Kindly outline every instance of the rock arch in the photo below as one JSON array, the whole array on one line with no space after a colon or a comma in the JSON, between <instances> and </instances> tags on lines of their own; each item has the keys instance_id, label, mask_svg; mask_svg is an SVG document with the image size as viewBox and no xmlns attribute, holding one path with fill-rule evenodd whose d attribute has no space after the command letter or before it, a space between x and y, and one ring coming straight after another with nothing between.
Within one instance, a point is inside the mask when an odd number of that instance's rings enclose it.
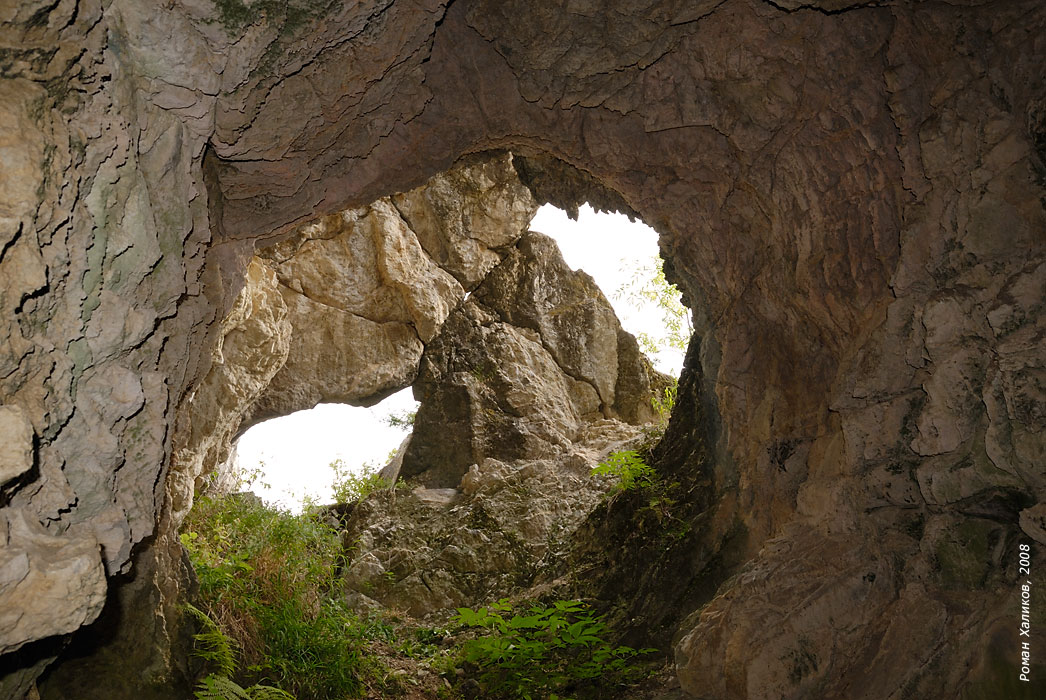
<instances>
[{"instance_id":1,"label":"rock arch","mask_svg":"<svg viewBox=\"0 0 1046 700\"><path fill-rule=\"evenodd\" d=\"M168 476L178 410L203 381L254 248L280 241L304 221L408 190L472 152L501 148L566 164L540 197L576 204L594 191L625 204L661 232L664 255L699 316L702 365L722 430L714 476L750 537L748 575L713 599L676 648L683 687L725 697L799 697L815 688L883 696L905 687L928 696L991 684L1008 673L1008 553L1018 537L1046 546L1043 524L1043 232L1044 12L1038 2L873 5L849 2L683 2L578 4L485 0L295 4L302 12L222 16L208 3L63 0L0 10L0 139L6 170L0 182L0 306L7 321L0 336L0 417L12 443L3 453L3 563L0 602L5 691L22 693L57 653L66 634L95 617L114 577L155 570L170 535ZM23 604L44 592L57 602L44 611ZM786 562L791 586L779 586L774 574ZM766 623L766 609L789 610Z\"/></svg>"}]
</instances>

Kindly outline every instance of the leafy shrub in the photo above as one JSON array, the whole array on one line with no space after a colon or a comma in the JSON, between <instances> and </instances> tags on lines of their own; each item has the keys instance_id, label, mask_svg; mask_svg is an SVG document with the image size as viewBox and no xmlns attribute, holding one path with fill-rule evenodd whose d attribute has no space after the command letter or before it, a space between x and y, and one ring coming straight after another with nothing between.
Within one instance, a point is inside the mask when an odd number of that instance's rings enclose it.
<instances>
[{"instance_id":1,"label":"leafy shrub","mask_svg":"<svg viewBox=\"0 0 1046 700\"><path fill-rule=\"evenodd\" d=\"M681 294L678 288L667 281L664 270L664 262L660 257L656 257L646 263L638 266L630 263L633 268L632 277L615 292L615 298L627 300L636 310L645 311L651 307L661 312L664 331L657 337L646 333L640 333L636 336L645 354L656 355L666 349L685 351L693 333L693 329L689 309L682 303Z\"/></svg>"},{"instance_id":2,"label":"leafy shrub","mask_svg":"<svg viewBox=\"0 0 1046 700\"><path fill-rule=\"evenodd\" d=\"M643 673L634 662L635 657L655 650L610 645L605 638L609 630L603 620L579 601L557 601L550 607L532 606L523 614L512 614L512 605L504 599L481 609L459 608L454 621L462 626L487 630L485 635L465 641L461 647L462 660L479 668L479 680L490 695L521 700L544 698L567 700L563 692L590 697L605 697L606 688L635 682Z\"/></svg>"},{"instance_id":3,"label":"leafy shrub","mask_svg":"<svg viewBox=\"0 0 1046 700\"><path fill-rule=\"evenodd\" d=\"M363 688L363 678L373 671L361 657L362 646L373 628L353 614L341 599L336 572L344 562L339 534L315 514L296 515L269 507L251 495L239 494L220 499L200 498L188 518L182 537L198 575L203 609L215 620L221 632L232 639L246 661L244 670L236 674L236 681L263 682L283 687L302 697L343 698L358 696Z\"/></svg>"},{"instance_id":4,"label":"leafy shrub","mask_svg":"<svg viewBox=\"0 0 1046 700\"><path fill-rule=\"evenodd\" d=\"M398 412L391 412L384 417L383 422L390 427L408 431L412 430L416 419L417 410L403 410Z\"/></svg>"},{"instance_id":5,"label":"leafy shrub","mask_svg":"<svg viewBox=\"0 0 1046 700\"><path fill-rule=\"evenodd\" d=\"M392 483L380 475L378 468L371 464L365 463L359 470L351 471L341 459L337 459L329 465L335 472L333 483L334 498L336 503L343 504L350 503L364 499L373 492L391 487Z\"/></svg>"},{"instance_id":6,"label":"leafy shrub","mask_svg":"<svg viewBox=\"0 0 1046 700\"><path fill-rule=\"evenodd\" d=\"M657 480L657 472L645 462L638 452L634 450L625 450L611 453L607 458L591 471L592 476L615 476L620 478L613 491L626 491L651 487Z\"/></svg>"}]
</instances>

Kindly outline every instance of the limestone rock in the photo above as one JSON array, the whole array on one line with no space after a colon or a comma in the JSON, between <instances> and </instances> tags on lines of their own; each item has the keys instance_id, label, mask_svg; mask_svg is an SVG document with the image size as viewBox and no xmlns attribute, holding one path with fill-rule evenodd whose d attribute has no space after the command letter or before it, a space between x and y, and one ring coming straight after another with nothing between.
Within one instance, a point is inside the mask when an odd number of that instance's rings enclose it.
<instances>
[{"instance_id":1,"label":"limestone rock","mask_svg":"<svg viewBox=\"0 0 1046 700\"><path fill-rule=\"evenodd\" d=\"M416 616L452 614L454 606L471 606L522 590L559 572L571 535L612 484L607 479L590 477L589 473L610 450L626 449L643 435L637 427L603 418L587 426L579 440L545 459L527 459L505 462L488 457L462 480L463 490L449 488L379 491L358 504L345 524L342 541L353 546L353 559L342 576L349 596L355 600L360 596Z\"/></svg>"},{"instance_id":2,"label":"limestone rock","mask_svg":"<svg viewBox=\"0 0 1046 700\"><path fill-rule=\"evenodd\" d=\"M0 433L3 437L3 441L0 445L0 486L25 473L33 467L33 429L21 409L16 406L6 406L0 405Z\"/></svg>"},{"instance_id":3,"label":"limestone rock","mask_svg":"<svg viewBox=\"0 0 1046 700\"><path fill-rule=\"evenodd\" d=\"M68 660L52 670L38 685L40 700L61 700L74 697L84 700L108 700L114 697L132 697L141 700L162 700L191 697L199 669L197 659L192 655L198 630L195 619L186 611L181 595L194 589L196 584L189 559L176 536L150 540L137 558L134 581L111 592L98 619L75 636L65 653ZM84 677L101 677L106 679L105 683L84 684ZM129 619L134 619L135 625L124 624ZM128 668L134 668L136 673L127 673Z\"/></svg>"},{"instance_id":4,"label":"limestone rock","mask_svg":"<svg viewBox=\"0 0 1046 700\"><path fill-rule=\"evenodd\" d=\"M466 292L452 273L475 285L504 254L499 250L516 242L536 206L514 173L509 153L474 157L423 186L398 196L314 220L278 243L256 252L247 265L245 284L222 323L222 332L208 376L199 384L183 411L182 426L192 431L175 455L172 477L176 521L191 502L191 490L205 487L204 477L229 461L232 440L253 424L325 402L372 403L413 381L425 342L430 341ZM422 233L415 231L403 212L408 210ZM418 237L441 257L435 260ZM234 473L209 478L235 479Z\"/></svg>"},{"instance_id":5,"label":"limestone rock","mask_svg":"<svg viewBox=\"0 0 1046 700\"><path fill-rule=\"evenodd\" d=\"M5 250L12 241L29 229L37 202L37 188L43 176L42 167L45 137L38 128L34 128L32 116L33 104L44 99L45 93L40 87L26 80L6 80L0 83L0 122L4 127L0 134L0 160L4 165L0 180L0 250Z\"/></svg>"},{"instance_id":6,"label":"limestone rock","mask_svg":"<svg viewBox=\"0 0 1046 700\"><path fill-rule=\"evenodd\" d=\"M711 610L701 615L695 627L684 635L676 647L676 661L682 687L690 693L709 694L720 697L748 697L769 692L775 697L800 697L829 676L849 678L854 657L841 651L853 648L852 631L880 624L894 595L890 560L868 559L862 554L845 556L845 548L812 532L769 543L758 562L744 571L733 591L715 599ZM722 666L730 671L724 676L712 676L703 670L719 666L706 657L729 650ZM823 635L820 630L827 625L841 625L842 635ZM743 606L746 613L723 615L724 607ZM801 606L781 605L779 600L802 600ZM732 626L727 620L745 621L741 627ZM795 551L800 548L812 548L817 554ZM832 575L824 577L824 566L828 567Z\"/></svg>"},{"instance_id":7,"label":"limestone rock","mask_svg":"<svg viewBox=\"0 0 1046 700\"><path fill-rule=\"evenodd\" d=\"M387 200L382 200L362 210L349 210L309 226L303 237L308 236L289 258L279 260L276 267L281 285L289 288L320 304L368 318L413 325L423 342L430 339L449 311L465 295L461 286L428 257L412 231Z\"/></svg>"},{"instance_id":8,"label":"limestone rock","mask_svg":"<svg viewBox=\"0 0 1046 700\"><path fill-rule=\"evenodd\" d=\"M184 445L173 455L171 479L174 484L172 508L176 522L180 522L191 506L194 492L203 486L203 477L226 459L231 439L239 428L243 413L267 387L270 381L287 359L290 348L291 324L287 321L288 309L277 285L275 272L259 260L254 258L248 267L246 281L232 310L222 323L222 336L216 348L210 372L195 390L185 410L189 434Z\"/></svg>"},{"instance_id":9,"label":"limestone rock","mask_svg":"<svg viewBox=\"0 0 1046 700\"><path fill-rule=\"evenodd\" d=\"M601 409L609 414L614 403L618 373L617 334L620 325L612 308L595 283L586 273L573 271L565 264L554 241L542 234L528 233L506 259L474 294L475 299L491 308L505 323L535 332L564 373L578 381L584 381L597 391Z\"/></svg>"},{"instance_id":10,"label":"limestone rock","mask_svg":"<svg viewBox=\"0 0 1046 700\"><path fill-rule=\"evenodd\" d=\"M392 197L392 201L430 257L441 267L454 276L466 290L472 291L501 260L499 251L512 245L526 228L537 209L537 204L530 192L520 181L513 167L511 154L505 153L494 157L472 158L450 170L434 177L423 187Z\"/></svg>"},{"instance_id":11,"label":"limestone rock","mask_svg":"<svg viewBox=\"0 0 1046 700\"><path fill-rule=\"evenodd\" d=\"M396 484L399 480L404 456L410 443L412 435L408 434L396 449L392 459L383 467L379 473L381 478L390 484Z\"/></svg>"},{"instance_id":12,"label":"limestone rock","mask_svg":"<svg viewBox=\"0 0 1046 700\"><path fill-rule=\"evenodd\" d=\"M300 228L293 236L258 253L274 265L295 332L288 361L247 413L243 428L269 417L309 408L322 400L370 404L413 382L424 345L433 339L450 312L502 257L504 249L518 239L536 208L530 193L521 184L512 167L510 154L474 156L412 191L320 219Z\"/></svg>"},{"instance_id":13,"label":"limestone rock","mask_svg":"<svg viewBox=\"0 0 1046 700\"><path fill-rule=\"evenodd\" d=\"M4 544L0 557L0 598L4 603L0 613L0 653L15 651L31 641L49 636L72 632L95 619L104 605L107 587L106 577L97 541L89 537L52 536L24 510L6 509L0 527L0 537Z\"/></svg>"},{"instance_id":14,"label":"limestone rock","mask_svg":"<svg viewBox=\"0 0 1046 700\"><path fill-rule=\"evenodd\" d=\"M623 331L610 304L587 274L569 270L553 241L540 233L528 232L463 305L450 315L440 335L426 347L414 393L420 402L413 439L404 454L401 474L418 477L429 486L456 487L471 465L489 458L507 461L553 455L574 440L581 425L591 418L624 416L638 424L654 418L649 399L667 380L653 369L629 334Z\"/></svg>"},{"instance_id":15,"label":"limestone rock","mask_svg":"<svg viewBox=\"0 0 1046 700\"><path fill-rule=\"evenodd\" d=\"M317 303L287 288L280 288L294 326L292 345L286 363L249 408L242 429L265 419L312 407L323 401L371 403L408 384L414 377L423 346L412 327L402 322L378 322Z\"/></svg>"},{"instance_id":16,"label":"limestone rock","mask_svg":"<svg viewBox=\"0 0 1046 700\"><path fill-rule=\"evenodd\" d=\"M572 442L580 422L571 383L533 333L528 334L510 325L488 319L488 324L478 324L470 316L484 312L471 300L452 314L439 337L427 348L415 391L421 401L411 442L404 456L400 472L405 478L421 475L424 484L439 487L455 487L469 466L489 456L506 460L547 456Z\"/></svg>"}]
</instances>

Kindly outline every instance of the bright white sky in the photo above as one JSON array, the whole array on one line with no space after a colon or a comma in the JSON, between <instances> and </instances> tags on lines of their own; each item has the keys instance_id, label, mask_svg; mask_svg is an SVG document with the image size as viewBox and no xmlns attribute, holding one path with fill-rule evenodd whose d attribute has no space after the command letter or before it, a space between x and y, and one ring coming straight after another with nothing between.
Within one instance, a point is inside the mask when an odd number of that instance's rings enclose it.
<instances>
[{"instance_id":1,"label":"bright white sky","mask_svg":"<svg viewBox=\"0 0 1046 700\"><path fill-rule=\"evenodd\" d=\"M332 461L340 458L352 469L366 462L382 467L390 451L396 448L406 435L405 431L389 427L383 420L388 414L414 410L417 405L409 388L391 396L374 407L364 408L335 404L322 404L313 409L268 421L247 431L238 441L238 460L241 468L250 470L262 465L264 477L249 487L265 500L296 510L305 496L324 502L331 501ZM529 228L555 238L570 267L584 270L593 277L609 299L626 330L659 336L663 334L660 312L649 307L637 307L633 300L615 298L615 292L629 280L637 265L646 265L658 255L657 232L638 221L632 224L624 215L596 213L587 205L581 207L578 221L573 221L561 210L546 204L536 214ZM653 358L659 369L677 376L682 368L682 352L667 351Z\"/></svg>"}]
</instances>

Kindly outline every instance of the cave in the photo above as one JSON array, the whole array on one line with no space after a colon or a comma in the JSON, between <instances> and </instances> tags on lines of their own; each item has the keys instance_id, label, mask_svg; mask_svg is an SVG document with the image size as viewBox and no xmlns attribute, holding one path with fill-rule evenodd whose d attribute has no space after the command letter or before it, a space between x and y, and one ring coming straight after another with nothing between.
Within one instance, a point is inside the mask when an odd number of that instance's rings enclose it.
<instances>
[{"instance_id":1,"label":"cave","mask_svg":"<svg viewBox=\"0 0 1046 700\"><path fill-rule=\"evenodd\" d=\"M489 169L462 201L500 190L571 211L583 203L640 217L659 232L666 274L682 291L696 322L672 418L652 458L683 485L688 534L664 553L623 535L635 514L627 505L599 510L580 527L591 546L578 554L607 573L581 583L594 598L618 601L628 638L665 640L682 698L1031 698L1043 694L1046 405L1043 303L1046 284L1046 9L1034 0L867 3L848 0L657 0L648 3L445 0L286 3L194 0L34 0L0 10L0 458L0 696L20 700L41 696L168 698L185 670L170 648L185 626L179 609L185 565L177 533L199 478L222 461L233 437L251 424L326 400L368 402L416 382L422 356L453 312L448 300L483 281L447 247L440 272L424 266L385 269L397 290L379 322L350 312L360 299L325 299L347 313L300 314L296 331L316 338L290 343L279 275L322 282L328 253L300 259L288 253L334 241L347 217L371 230L372 252L404 240L388 221L411 218L409 193L472 168ZM443 488L466 473L471 459L445 451L425 487ZM416 205L414 230L447 207ZM605 397L597 411L624 416L630 409ZM326 343L334 326L364 343ZM344 371L360 361L382 367L371 374ZM475 211L498 210L497 194Z\"/></svg>"}]
</instances>

